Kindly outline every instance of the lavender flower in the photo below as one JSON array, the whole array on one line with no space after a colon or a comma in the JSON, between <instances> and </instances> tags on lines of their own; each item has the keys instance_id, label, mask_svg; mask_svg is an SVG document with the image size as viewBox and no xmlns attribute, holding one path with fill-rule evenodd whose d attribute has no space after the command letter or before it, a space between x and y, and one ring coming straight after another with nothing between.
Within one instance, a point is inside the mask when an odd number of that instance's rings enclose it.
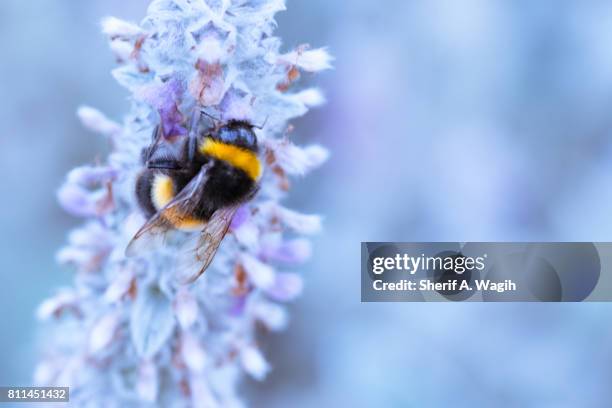
<instances>
[{"instance_id":1,"label":"lavender flower","mask_svg":"<svg viewBox=\"0 0 612 408\"><path fill-rule=\"evenodd\" d=\"M71 386L71 401L78 406L112 407L135 406L242 406L235 387L244 372L261 381L271 369L254 338L257 323L275 331L287 325L287 313L282 304L299 296L303 285L300 275L281 270L305 261L312 251L308 240L297 236L318 233L322 224L317 215L303 215L280 204L289 187L289 177L307 173L327 160L327 151L319 146L297 147L285 136L289 121L325 101L316 88L290 92L301 71L314 72L329 68L331 60L325 49L309 49L306 45L281 55L281 41L272 35L275 12L284 9L284 0L153 0L141 25L110 18L103 20L103 29L120 66L113 71L114 78L132 93L132 108L121 126L91 107L81 107L77 113L85 126L109 138L114 149L104 164L73 169L58 193L59 202L71 214L85 218L84 225L70 233L68 245L58 252L58 261L76 267L74 286L61 289L38 309L39 318L50 321L50 335L45 338L44 356L36 371L36 384ZM224 120L241 119L266 126L256 132L265 155L265 167L259 194L236 213L229 232L208 271L192 285L181 285L176 278L181 272L174 259L186 233L177 233L149 254L127 259L123 253L130 239L145 220L137 207L133 191L135 178L141 167L140 150L149 143L151 131L161 121L166 137L185 137L193 112L204 107Z\"/></svg>"}]
</instances>

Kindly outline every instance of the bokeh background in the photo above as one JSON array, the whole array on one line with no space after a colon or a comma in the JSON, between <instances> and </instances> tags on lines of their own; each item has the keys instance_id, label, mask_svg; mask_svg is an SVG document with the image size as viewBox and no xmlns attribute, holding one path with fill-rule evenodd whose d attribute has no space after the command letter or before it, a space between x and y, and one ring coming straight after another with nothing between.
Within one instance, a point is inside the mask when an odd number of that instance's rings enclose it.
<instances>
[{"instance_id":1,"label":"bokeh background","mask_svg":"<svg viewBox=\"0 0 612 408\"><path fill-rule=\"evenodd\" d=\"M289 1L288 10L278 15L279 32L288 47L308 42L314 46L328 45L336 58L334 70L302 80L323 87L329 104L294 122L299 143L319 142L331 148L333 158L320 170L296 184L289 204L301 210L325 214L325 231L316 239L314 259L304 267L306 293L292 308L293 319L289 331L268 337L266 352L275 368L265 383L246 382L244 387L254 407L354 406L449 407L609 407L612 402L612 304L360 304L360 241L612 240L612 2L592 0L491 1L487 0ZM145 13L147 1L3 0L0 4L0 169L2 192L0 256L0 385L30 385L38 341L35 307L56 288L71 281L71 272L54 265L54 254L77 221L64 214L55 201L55 191L70 167L106 156L105 141L82 128L73 113L79 104L92 104L118 120L128 110L127 94L109 75L114 61L99 30L99 18L110 14L138 21Z\"/></svg>"}]
</instances>

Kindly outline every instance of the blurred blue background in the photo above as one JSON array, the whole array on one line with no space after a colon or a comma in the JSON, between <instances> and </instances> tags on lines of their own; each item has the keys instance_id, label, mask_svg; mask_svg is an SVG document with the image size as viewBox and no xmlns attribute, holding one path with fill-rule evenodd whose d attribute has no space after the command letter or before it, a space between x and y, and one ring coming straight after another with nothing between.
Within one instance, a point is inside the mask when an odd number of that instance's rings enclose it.
<instances>
[{"instance_id":1,"label":"blurred blue background","mask_svg":"<svg viewBox=\"0 0 612 408\"><path fill-rule=\"evenodd\" d=\"M297 209L325 214L326 230L315 241L315 257L304 269L306 294L292 307L293 321L287 333L270 336L265 350L275 368L266 383L244 385L254 406L277 407L339 406L466 407L609 407L612 400L612 304L360 304L359 241L612 240L612 2L591 0L494 1L486 0L293 1L277 20L287 48L307 41L314 46L328 45L336 58L334 70L304 81L323 87L330 103L295 122L298 142L320 142L332 150L332 158L323 168L296 184L289 204ZM0 245L0 385L29 385L35 359L37 324L34 318L35 307L59 286L71 282L71 272L54 265L54 252L63 244L67 231L79 222L63 213L55 201L55 192L69 168L106 156L104 140L82 129L73 112L79 104L93 105L117 119L128 109L127 93L109 76L114 60L99 29L99 18L110 14L138 21L145 14L146 0L32 1L5 0L0 3L0 166L3 190Z\"/></svg>"}]
</instances>

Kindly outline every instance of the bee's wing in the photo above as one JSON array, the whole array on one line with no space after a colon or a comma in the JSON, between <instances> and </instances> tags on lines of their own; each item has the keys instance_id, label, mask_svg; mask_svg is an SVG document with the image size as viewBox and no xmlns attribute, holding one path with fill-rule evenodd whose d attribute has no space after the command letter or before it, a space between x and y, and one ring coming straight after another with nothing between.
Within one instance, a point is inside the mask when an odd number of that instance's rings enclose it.
<instances>
[{"instance_id":1,"label":"bee's wing","mask_svg":"<svg viewBox=\"0 0 612 408\"><path fill-rule=\"evenodd\" d=\"M208 267L213 259L220 245L228 230L233 217L240 205L240 204L222 208L215 211L200 234L195 236L189 242L182 246L177 258L177 263L178 279L183 283L191 283L201 276Z\"/></svg>"},{"instance_id":2,"label":"bee's wing","mask_svg":"<svg viewBox=\"0 0 612 408\"><path fill-rule=\"evenodd\" d=\"M208 171L211 165L205 165L199 172L168 204L162 208L147 221L134 236L126 249L126 256L130 257L148 250L155 248L156 244L163 240L167 231L174 228L174 225L180 224L180 220L193 212L198 201L196 199L201 193L208 179Z\"/></svg>"}]
</instances>

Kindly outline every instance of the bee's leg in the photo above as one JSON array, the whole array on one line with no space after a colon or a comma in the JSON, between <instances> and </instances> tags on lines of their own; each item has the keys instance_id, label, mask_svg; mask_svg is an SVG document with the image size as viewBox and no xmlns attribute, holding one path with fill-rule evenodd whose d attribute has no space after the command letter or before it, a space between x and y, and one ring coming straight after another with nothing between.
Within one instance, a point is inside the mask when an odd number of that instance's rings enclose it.
<instances>
[{"instance_id":1,"label":"bee's leg","mask_svg":"<svg viewBox=\"0 0 612 408\"><path fill-rule=\"evenodd\" d=\"M155 177L155 172L149 169L144 169L138 176L136 182L135 192L138 203L141 209L144 213L147 218L149 218L156 213L156 209L153 203L152 198L151 192L153 184Z\"/></svg>"},{"instance_id":2,"label":"bee's leg","mask_svg":"<svg viewBox=\"0 0 612 408\"><path fill-rule=\"evenodd\" d=\"M163 135L163 129L161 124L154 127L151 138L151 143L149 146L145 147L141 150L141 164L146 165L150 158L150 157L157 147L161 140Z\"/></svg>"}]
</instances>

